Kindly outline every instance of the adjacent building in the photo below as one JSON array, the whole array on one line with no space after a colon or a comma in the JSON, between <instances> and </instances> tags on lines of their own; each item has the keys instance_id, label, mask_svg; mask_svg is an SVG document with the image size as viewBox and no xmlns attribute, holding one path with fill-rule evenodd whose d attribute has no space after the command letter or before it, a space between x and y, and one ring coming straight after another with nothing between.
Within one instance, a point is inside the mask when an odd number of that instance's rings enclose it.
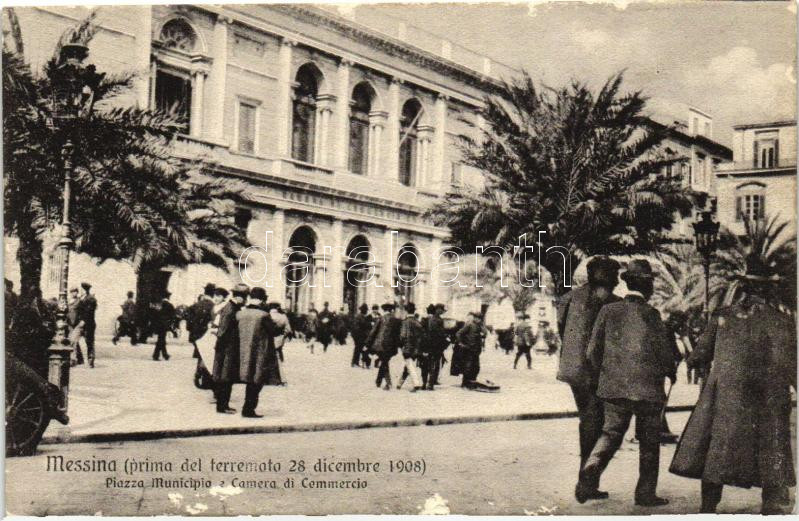
<instances>
[{"instance_id":1,"label":"adjacent building","mask_svg":"<svg viewBox=\"0 0 799 521\"><path fill-rule=\"evenodd\" d=\"M715 173L717 198L717 220L734 233L740 235L745 233L744 219L756 220L776 217L779 221L789 223L782 235L786 238L796 235L796 194L797 190L796 179L796 144L797 127L795 121L781 121L768 123L745 124L734 126L733 145L733 161L719 165Z\"/></svg>"}]
</instances>

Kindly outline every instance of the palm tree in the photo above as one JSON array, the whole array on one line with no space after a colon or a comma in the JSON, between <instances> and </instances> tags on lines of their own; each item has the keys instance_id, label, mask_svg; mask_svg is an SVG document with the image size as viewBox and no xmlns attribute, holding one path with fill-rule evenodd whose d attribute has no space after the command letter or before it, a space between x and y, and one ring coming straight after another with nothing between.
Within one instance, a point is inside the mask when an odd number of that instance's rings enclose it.
<instances>
[{"instance_id":1,"label":"palm tree","mask_svg":"<svg viewBox=\"0 0 799 521\"><path fill-rule=\"evenodd\" d=\"M54 117L53 101L65 81L60 71L60 47L69 43L87 45L95 34L94 14L65 33L40 74L33 74L20 54L21 42L12 50L8 44L3 47L4 211L4 234L19 238L18 259L21 277L21 298L27 299L38 296L41 277L43 238L62 222L64 149L67 136L73 145L71 218L75 249L98 259L130 259L139 272L161 266L205 262L225 268L247 242L244 231L234 226L235 207L246 199L241 183L207 176L203 162L188 162L175 157L173 145L183 124L172 114L115 105L116 98L131 88L134 74L104 75L91 65L81 68L82 81L93 86L93 95L83 99L78 118L67 124ZM12 10L6 9L9 17L15 18Z\"/></svg>"},{"instance_id":2,"label":"palm tree","mask_svg":"<svg viewBox=\"0 0 799 521\"><path fill-rule=\"evenodd\" d=\"M704 305L704 271L702 267L702 259L693 244L668 244L659 251L654 253L650 259L658 272L658 276L655 280L654 294L651 299L652 305L662 312L668 315L674 312L681 312L686 313L690 310L702 309ZM717 294L720 280L716 277L710 280L712 297Z\"/></svg>"},{"instance_id":3,"label":"palm tree","mask_svg":"<svg viewBox=\"0 0 799 521\"><path fill-rule=\"evenodd\" d=\"M725 230L720 240L721 246L717 252L715 261L710 268L724 283L723 303L728 304L734 300L738 292L740 275L746 272L747 261L755 260L760 265L768 268L768 275L778 279L769 289L772 302L784 310L795 314L797 303L796 282L797 284L796 243L795 236L785 233L790 223L779 221L778 216L752 220L744 216L745 235L737 236Z\"/></svg>"},{"instance_id":4,"label":"palm tree","mask_svg":"<svg viewBox=\"0 0 799 521\"><path fill-rule=\"evenodd\" d=\"M622 74L612 76L596 94L578 81L560 89L538 88L527 73L503 86L501 96L487 96L482 114L486 124L478 139L461 136L464 163L481 171L484 178L483 186L458 188L446 195L446 202L430 212L437 224L447 225L456 244L467 251L478 245L497 245L510 252L525 233L532 244L541 239L542 262L558 283L558 291L563 291L564 275L571 275L579 259L598 254L638 254L652 252L666 239L665 234L674 222L677 212L687 215L694 203L694 194L682 186L681 180L663 175L664 167L681 159L675 153L661 146L670 129L652 123L644 114L645 99L640 92L621 94ZM577 259L564 267L560 255L545 253L555 246L563 248Z\"/></svg>"}]
</instances>

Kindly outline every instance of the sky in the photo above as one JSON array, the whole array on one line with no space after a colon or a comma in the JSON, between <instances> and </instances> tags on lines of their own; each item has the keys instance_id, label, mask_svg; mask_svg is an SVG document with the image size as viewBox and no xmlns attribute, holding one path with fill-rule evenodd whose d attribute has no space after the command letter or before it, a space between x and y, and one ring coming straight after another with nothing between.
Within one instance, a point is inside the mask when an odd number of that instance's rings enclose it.
<instances>
[{"instance_id":1,"label":"sky","mask_svg":"<svg viewBox=\"0 0 799 521\"><path fill-rule=\"evenodd\" d=\"M614 73L625 70L625 86L630 90L642 90L650 99L647 110L659 119L686 119L689 104L711 114L714 119L714 139L729 147L734 124L796 119L796 2L634 2L614 3L550 2L530 4L378 4L354 6L356 21L363 10L374 10L444 37L513 67L526 69L535 79L552 86L560 86L575 78L597 87Z\"/></svg>"}]
</instances>

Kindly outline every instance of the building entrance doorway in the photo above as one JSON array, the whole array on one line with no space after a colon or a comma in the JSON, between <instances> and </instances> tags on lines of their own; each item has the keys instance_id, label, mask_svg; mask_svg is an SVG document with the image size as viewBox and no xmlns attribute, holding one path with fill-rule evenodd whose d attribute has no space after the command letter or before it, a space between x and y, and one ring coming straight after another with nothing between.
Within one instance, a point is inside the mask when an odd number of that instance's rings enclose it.
<instances>
[{"instance_id":1,"label":"building entrance doorway","mask_svg":"<svg viewBox=\"0 0 799 521\"><path fill-rule=\"evenodd\" d=\"M357 308L362 304L367 303L367 283L371 274L374 270L374 266L368 266L370 246L368 241L363 235L358 235L351 240L347 247L347 259L345 265L343 296L343 301L346 305L350 315L357 313Z\"/></svg>"},{"instance_id":2,"label":"building entrance doorway","mask_svg":"<svg viewBox=\"0 0 799 521\"><path fill-rule=\"evenodd\" d=\"M288 245L291 251L287 260L285 285L287 309L296 314L301 314L307 312L313 300L313 286L315 266L314 256L316 252L316 236L312 229L306 226L302 226L293 232Z\"/></svg>"}]
</instances>

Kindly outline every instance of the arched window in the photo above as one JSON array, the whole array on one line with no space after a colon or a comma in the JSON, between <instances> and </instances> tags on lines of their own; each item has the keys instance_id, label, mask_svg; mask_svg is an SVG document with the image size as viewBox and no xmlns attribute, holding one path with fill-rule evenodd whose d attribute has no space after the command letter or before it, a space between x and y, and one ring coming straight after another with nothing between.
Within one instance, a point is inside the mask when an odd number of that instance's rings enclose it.
<instances>
[{"instance_id":1,"label":"arched window","mask_svg":"<svg viewBox=\"0 0 799 521\"><path fill-rule=\"evenodd\" d=\"M343 301L347 306L350 314L355 313L361 304L366 303L367 293L367 285L374 268L367 265L370 259L370 245L368 240L362 235L356 235L349 243L347 247L347 259L345 269L345 282L343 290Z\"/></svg>"},{"instance_id":2,"label":"arched window","mask_svg":"<svg viewBox=\"0 0 799 521\"><path fill-rule=\"evenodd\" d=\"M286 277L286 298L289 310L295 313L301 313L307 311L313 299L312 294L315 262L314 257L316 250L316 235L309 226L301 226L295 230L290 239L288 245L291 251L288 257L285 273Z\"/></svg>"},{"instance_id":3,"label":"arched window","mask_svg":"<svg viewBox=\"0 0 799 521\"><path fill-rule=\"evenodd\" d=\"M764 219L766 214L766 208L765 185L758 182L749 182L738 186L736 189L735 200L736 206L735 210L736 214L736 221L742 222L745 219L751 222L758 220Z\"/></svg>"},{"instance_id":4,"label":"arched window","mask_svg":"<svg viewBox=\"0 0 799 521\"><path fill-rule=\"evenodd\" d=\"M369 142L369 115L371 111L372 91L371 87L367 83L362 83L357 85L353 91L351 103L350 124L349 169L352 173L362 174L366 174L368 166Z\"/></svg>"},{"instance_id":5,"label":"arched window","mask_svg":"<svg viewBox=\"0 0 799 521\"><path fill-rule=\"evenodd\" d=\"M401 115L400 126L399 167L399 181L406 186L411 186L415 183L417 175L417 157L419 152L418 141L418 132L419 120L422 114L422 107L418 100L411 99L404 104Z\"/></svg>"},{"instance_id":6,"label":"arched window","mask_svg":"<svg viewBox=\"0 0 799 521\"><path fill-rule=\"evenodd\" d=\"M294 93L292 127L292 158L309 163L314 161L314 138L316 122L316 109L319 83L317 77L317 72L312 64L305 64L298 70L296 78L297 86Z\"/></svg>"},{"instance_id":7,"label":"arched window","mask_svg":"<svg viewBox=\"0 0 799 521\"><path fill-rule=\"evenodd\" d=\"M395 295L400 304L404 305L414 301L414 288L417 282L418 270L418 250L411 244L406 244L401 248L397 258L397 265L395 274L397 287L395 289Z\"/></svg>"},{"instance_id":8,"label":"arched window","mask_svg":"<svg viewBox=\"0 0 799 521\"><path fill-rule=\"evenodd\" d=\"M196 34L189 24L185 20L179 19L173 19L166 23L162 28L160 35L160 40L165 48L172 49L176 49L187 52L192 52L195 48L197 40Z\"/></svg>"}]
</instances>

